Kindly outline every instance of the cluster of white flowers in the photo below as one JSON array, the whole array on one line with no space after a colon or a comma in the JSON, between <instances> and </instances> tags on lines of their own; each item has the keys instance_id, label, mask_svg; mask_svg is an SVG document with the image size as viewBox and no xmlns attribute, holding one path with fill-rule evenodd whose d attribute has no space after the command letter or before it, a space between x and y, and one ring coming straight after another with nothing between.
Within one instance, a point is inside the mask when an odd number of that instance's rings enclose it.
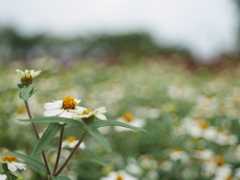
<instances>
[{"instance_id":1,"label":"cluster of white flowers","mask_svg":"<svg viewBox=\"0 0 240 180\"><path fill-rule=\"evenodd\" d=\"M119 171L117 172L113 171L109 173L107 177L104 177L99 180L116 180L114 179L119 180L137 180L139 179L130 175L124 171Z\"/></svg>"},{"instance_id":2,"label":"cluster of white flowers","mask_svg":"<svg viewBox=\"0 0 240 180\"><path fill-rule=\"evenodd\" d=\"M193 137L197 138L201 138L205 139L209 141L212 141L220 145L233 145L237 143L238 141L238 139L236 135L232 134L227 130L226 129L222 129L220 130L213 126L210 126L210 124L207 120L199 118L192 117L188 117L184 119L182 123L176 130L177 135L182 135L187 134Z\"/></svg>"}]
</instances>

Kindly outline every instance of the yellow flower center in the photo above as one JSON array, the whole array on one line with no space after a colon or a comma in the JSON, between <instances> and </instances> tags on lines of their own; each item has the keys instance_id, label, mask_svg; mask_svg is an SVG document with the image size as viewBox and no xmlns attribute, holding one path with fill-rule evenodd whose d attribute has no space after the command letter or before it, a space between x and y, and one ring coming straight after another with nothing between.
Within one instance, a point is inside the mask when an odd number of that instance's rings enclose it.
<instances>
[{"instance_id":1,"label":"yellow flower center","mask_svg":"<svg viewBox=\"0 0 240 180\"><path fill-rule=\"evenodd\" d=\"M68 136L67 139L69 142L72 142L76 140L76 137L74 136Z\"/></svg>"},{"instance_id":2,"label":"yellow flower center","mask_svg":"<svg viewBox=\"0 0 240 180\"><path fill-rule=\"evenodd\" d=\"M117 176L116 180L123 180L123 177L121 173L118 173Z\"/></svg>"},{"instance_id":3,"label":"yellow flower center","mask_svg":"<svg viewBox=\"0 0 240 180\"><path fill-rule=\"evenodd\" d=\"M128 113L123 114L123 119L124 117L125 121L130 122L134 119L134 115L133 114L128 112Z\"/></svg>"},{"instance_id":4,"label":"yellow flower center","mask_svg":"<svg viewBox=\"0 0 240 180\"><path fill-rule=\"evenodd\" d=\"M85 115L86 115L93 111L93 109L87 109L83 111L82 114Z\"/></svg>"},{"instance_id":5,"label":"yellow flower center","mask_svg":"<svg viewBox=\"0 0 240 180\"><path fill-rule=\"evenodd\" d=\"M13 156L9 156L5 155L3 157L3 161L7 161L12 162L13 161L17 161L17 158Z\"/></svg>"},{"instance_id":6,"label":"yellow flower center","mask_svg":"<svg viewBox=\"0 0 240 180\"><path fill-rule=\"evenodd\" d=\"M225 161L223 157L222 156L218 156L215 158L215 162L217 166L222 166L223 165Z\"/></svg>"},{"instance_id":7,"label":"yellow flower center","mask_svg":"<svg viewBox=\"0 0 240 180\"><path fill-rule=\"evenodd\" d=\"M206 121L203 120L199 122L199 127L200 125L201 129L205 129L209 127L209 123Z\"/></svg>"},{"instance_id":8,"label":"yellow flower center","mask_svg":"<svg viewBox=\"0 0 240 180\"><path fill-rule=\"evenodd\" d=\"M66 110L72 109L76 109L75 108L77 104L76 100L75 102L74 99L72 97L68 96L64 98L63 99L63 103L62 108Z\"/></svg>"},{"instance_id":9,"label":"yellow flower center","mask_svg":"<svg viewBox=\"0 0 240 180\"><path fill-rule=\"evenodd\" d=\"M21 107L22 108L18 108L17 111L19 114L23 114L25 111L25 109Z\"/></svg>"},{"instance_id":10,"label":"yellow flower center","mask_svg":"<svg viewBox=\"0 0 240 180\"><path fill-rule=\"evenodd\" d=\"M174 147L172 150L176 152L182 151L182 148L180 147Z\"/></svg>"}]
</instances>

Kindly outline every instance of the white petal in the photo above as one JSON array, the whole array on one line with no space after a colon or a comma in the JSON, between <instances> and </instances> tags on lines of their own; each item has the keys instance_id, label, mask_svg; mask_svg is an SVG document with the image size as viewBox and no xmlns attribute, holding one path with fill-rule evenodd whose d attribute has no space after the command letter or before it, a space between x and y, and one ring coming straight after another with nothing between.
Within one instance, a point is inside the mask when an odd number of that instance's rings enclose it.
<instances>
[{"instance_id":1,"label":"white petal","mask_svg":"<svg viewBox=\"0 0 240 180\"><path fill-rule=\"evenodd\" d=\"M13 172L14 172L18 169L17 168L14 164L13 161L12 163L8 163L7 165L9 170Z\"/></svg>"},{"instance_id":2,"label":"white petal","mask_svg":"<svg viewBox=\"0 0 240 180\"><path fill-rule=\"evenodd\" d=\"M77 102L77 104L80 103L81 99L75 99L73 100Z\"/></svg>"},{"instance_id":3,"label":"white petal","mask_svg":"<svg viewBox=\"0 0 240 180\"><path fill-rule=\"evenodd\" d=\"M76 111L82 112L83 111L88 109L85 108L80 106L76 106Z\"/></svg>"},{"instance_id":4,"label":"white petal","mask_svg":"<svg viewBox=\"0 0 240 180\"><path fill-rule=\"evenodd\" d=\"M107 120L106 116L103 114L96 114L95 116L100 119L103 120Z\"/></svg>"},{"instance_id":5,"label":"white petal","mask_svg":"<svg viewBox=\"0 0 240 180\"><path fill-rule=\"evenodd\" d=\"M96 111L100 113L106 113L107 112L106 107L101 107L95 110Z\"/></svg>"},{"instance_id":6,"label":"white petal","mask_svg":"<svg viewBox=\"0 0 240 180\"><path fill-rule=\"evenodd\" d=\"M41 73L41 71L38 71L30 73L32 74L32 78L36 77L37 76ZM33 69L33 71L34 71L34 70Z\"/></svg>"},{"instance_id":7,"label":"white petal","mask_svg":"<svg viewBox=\"0 0 240 180\"><path fill-rule=\"evenodd\" d=\"M79 106L76 106L76 109L72 110L69 110L69 112L70 112L81 115L84 110L85 110L87 109Z\"/></svg>"},{"instance_id":8,"label":"white petal","mask_svg":"<svg viewBox=\"0 0 240 180\"><path fill-rule=\"evenodd\" d=\"M12 162L18 169L22 170L26 170L25 165L26 167L26 165L22 163Z\"/></svg>"},{"instance_id":9,"label":"white petal","mask_svg":"<svg viewBox=\"0 0 240 180\"><path fill-rule=\"evenodd\" d=\"M48 103L44 104L44 108L47 110L58 109L59 107L59 110L62 106L62 104L58 103L54 103L56 102L52 103Z\"/></svg>"},{"instance_id":10,"label":"white petal","mask_svg":"<svg viewBox=\"0 0 240 180\"><path fill-rule=\"evenodd\" d=\"M6 180L7 176L4 174L5 175L0 175L0 180Z\"/></svg>"},{"instance_id":11,"label":"white petal","mask_svg":"<svg viewBox=\"0 0 240 180\"><path fill-rule=\"evenodd\" d=\"M25 74L27 78L30 78L31 74L31 71L29 70L25 70Z\"/></svg>"},{"instance_id":12,"label":"white petal","mask_svg":"<svg viewBox=\"0 0 240 180\"><path fill-rule=\"evenodd\" d=\"M44 113L44 116L49 116L47 117L52 116L56 116L60 114L65 110L63 109L56 109L54 110L45 111Z\"/></svg>"},{"instance_id":13,"label":"white petal","mask_svg":"<svg viewBox=\"0 0 240 180\"><path fill-rule=\"evenodd\" d=\"M75 115L74 114L70 112L66 111L65 111L59 115L61 116L59 117L71 118Z\"/></svg>"},{"instance_id":14,"label":"white petal","mask_svg":"<svg viewBox=\"0 0 240 180\"><path fill-rule=\"evenodd\" d=\"M62 104L63 102L63 100L55 100L57 101L53 100L54 103L57 103Z\"/></svg>"},{"instance_id":15,"label":"white petal","mask_svg":"<svg viewBox=\"0 0 240 180\"><path fill-rule=\"evenodd\" d=\"M82 142L79 148L81 149L85 149L86 147L84 142Z\"/></svg>"},{"instance_id":16,"label":"white petal","mask_svg":"<svg viewBox=\"0 0 240 180\"><path fill-rule=\"evenodd\" d=\"M78 140L75 140L75 141L68 143L68 147L70 148L74 148L78 142Z\"/></svg>"},{"instance_id":17,"label":"white petal","mask_svg":"<svg viewBox=\"0 0 240 180\"><path fill-rule=\"evenodd\" d=\"M63 141L62 144L62 148L66 146L67 146L68 142L67 141Z\"/></svg>"},{"instance_id":18,"label":"white petal","mask_svg":"<svg viewBox=\"0 0 240 180\"><path fill-rule=\"evenodd\" d=\"M25 76L25 73L22 71L18 69L16 69L16 71L21 79L22 78Z\"/></svg>"}]
</instances>

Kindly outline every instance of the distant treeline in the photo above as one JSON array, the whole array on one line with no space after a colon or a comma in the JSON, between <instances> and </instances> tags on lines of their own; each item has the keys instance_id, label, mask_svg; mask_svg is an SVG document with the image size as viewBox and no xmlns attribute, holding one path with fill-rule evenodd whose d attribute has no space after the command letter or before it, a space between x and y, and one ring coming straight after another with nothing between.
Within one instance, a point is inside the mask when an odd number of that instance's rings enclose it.
<instances>
[{"instance_id":1,"label":"distant treeline","mask_svg":"<svg viewBox=\"0 0 240 180\"><path fill-rule=\"evenodd\" d=\"M138 57L162 55L170 55L176 53L189 57L191 56L190 52L186 49L181 47L175 46L171 46L159 45L149 34L145 33L135 33L111 35L95 35L87 37L65 38L53 37L43 34L31 36L22 35L17 31L13 28L9 27L2 27L0 30L0 61L23 60L30 60L37 57L42 56L49 55L60 59L64 61L73 61L78 60L82 58L91 57L104 61L119 61L123 58L130 57Z\"/></svg>"}]
</instances>

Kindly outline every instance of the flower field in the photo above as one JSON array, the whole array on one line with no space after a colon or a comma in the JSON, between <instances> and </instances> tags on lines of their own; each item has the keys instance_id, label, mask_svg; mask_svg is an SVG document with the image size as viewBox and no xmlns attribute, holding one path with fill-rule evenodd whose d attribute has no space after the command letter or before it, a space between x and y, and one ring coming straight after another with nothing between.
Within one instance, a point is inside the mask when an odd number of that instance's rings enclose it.
<instances>
[{"instance_id":1,"label":"flower field","mask_svg":"<svg viewBox=\"0 0 240 180\"><path fill-rule=\"evenodd\" d=\"M14 69L32 69L39 70L43 72L33 80L34 87L39 90L28 101L33 117L40 117L44 115L44 104L70 96L77 99L81 99L80 106L95 109L105 106L107 110L105 114L108 120L113 120L126 123L136 127L144 128L147 132L141 132L122 127L112 126L98 128L111 147L111 151L106 151L103 146L90 136L86 136L80 147L76 152L72 160L62 172L73 180L235 180L240 179L240 109L240 75L238 66L233 69L223 68L220 72L201 67L193 71L187 70L183 63L163 61L144 61L137 63L131 63L123 65L108 65L93 61L82 61L60 66L58 60L52 58L35 60L27 65L17 61L0 65L0 72L1 76L0 83L0 112L0 153L8 151L31 155L33 148L37 141L30 123L18 121L18 119L28 119L28 115L23 102L19 97L19 89L17 85L21 80ZM61 155L60 164L62 164L76 143L82 133L77 127L69 124L65 126L63 149ZM47 178L43 172L26 163L26 170L14 172L20 179L29 180L37 180ZM56 157L59 134L44 148L51 169ZM46 130L46 123L36 123L40 135ZM0 168L0 175L4 170Z\"/></svg>"}]
</instances>

